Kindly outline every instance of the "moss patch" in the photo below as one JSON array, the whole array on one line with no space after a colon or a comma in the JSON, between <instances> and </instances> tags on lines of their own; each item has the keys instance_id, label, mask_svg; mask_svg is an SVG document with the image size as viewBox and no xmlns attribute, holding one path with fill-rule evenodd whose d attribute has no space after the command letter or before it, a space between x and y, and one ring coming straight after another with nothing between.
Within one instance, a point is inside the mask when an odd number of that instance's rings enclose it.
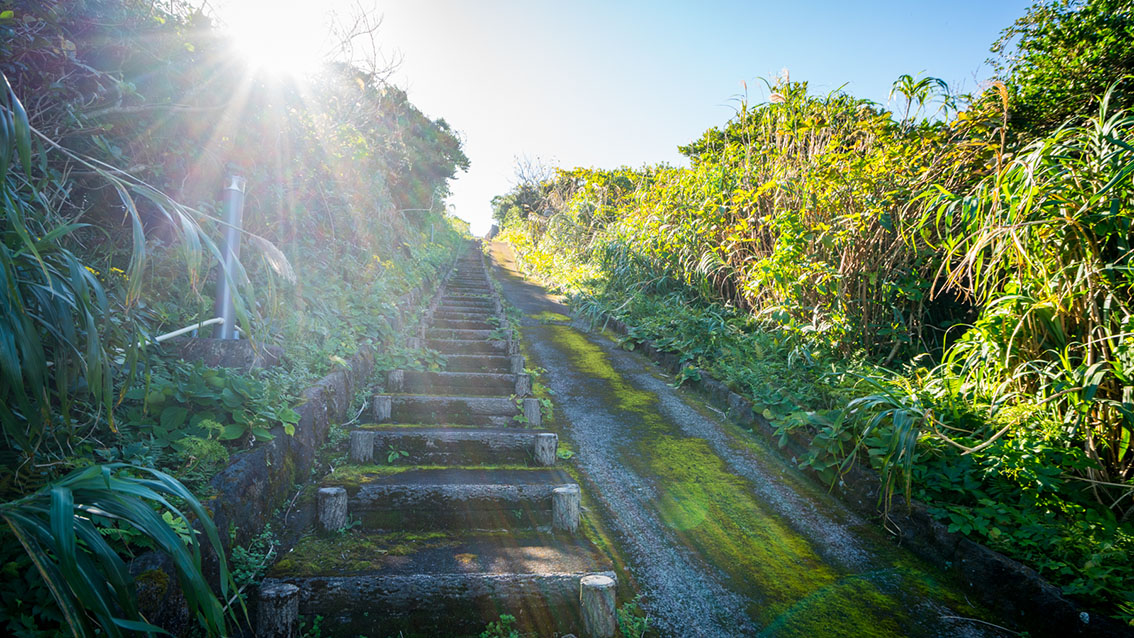
<instances>
[{"instance_id":1,"label":"moss patch","mask_svg":"<svg viewBox=\"0 0 1134 638\"><path fill-rule=\"evenodd\" d=\"M829 585L800 600L777 617L761 632L760 636L793 637L831 636L836 635L867 635L880 638L899 638L909 635L909 628L904 620L908 616L899 604L891 597L885 594L865 575L855 575Z\"/></svg>"},{"instance_id":2,"label":"moss patch","mask_svg":"<svg viewBox=\"0 0 1134 638\"><path fill-rule=\"evenodd\" d=\"M608 355L599 347L578 331L568 326L552 325L545 329L549 339L562 351L567 355L573 367L593 378L603 380L609 384L610 390L607 395L615 406L623 410L634 413L642 419L644 423L655 425L665 425L656 411L657 397L653 393L637 389L628 383L611 365Z\"/></svg>"},{"instance_id":3,"label":"moss patch","mask_svg":"<svg viewBox=\"0 0 1134 638\"><path fill-rule=\"evenodd\" d=\"M458 539L442 532L402 532L383 534L358 532L354 531L322 537L313 535L305 536L293 550L280 559L269 574L274 577L326 575L342 575L377 570L389 565L393 559L426 549L456 544Z\"/></svg>"},{"instance_id":4,"label":"moss patch","mask_svg":"<svg viewBox=\"0 0 1134 638\"><path fill-rule=\"evenodd\" d=\"M547 311L538 313L527 314L526 317L543 323L566 322L572 321L571 317L558 313Z\"/></svg>"},{"instance_id":5,"label":"moss patch","mask_svg":"<svg viewBox=\"0 0 1134 638\"><path fill-rule=\"evenodd\" d=\"M807 541L774 515L766 511L756 499L746 481L736 476L702 439L660 436L639 442L639 452L647 461L644 470L657 476L659 495L658 509L662 519L683 541L698 550L727 573L741 590L758 593L763 603L754 615L765 620L793 602L837 580L837 574L821 560Z\"/></svg>"},{"instance_id":6,"label":"moss patch","mask_svg":"<svg viewBox=\"0 0 1134 638\"><path fill-rule=\"evenodd\" d=\"M530 470L537 469L527 465L507 464L494 465L490 464L482 465L464 465L460 466L440 465L349 465L337 467L321 481L324 486L340 486L352 490L374 479L393 475L412 470L452 470L456 469L479 470Z\"/></svg>"}]
</instances>

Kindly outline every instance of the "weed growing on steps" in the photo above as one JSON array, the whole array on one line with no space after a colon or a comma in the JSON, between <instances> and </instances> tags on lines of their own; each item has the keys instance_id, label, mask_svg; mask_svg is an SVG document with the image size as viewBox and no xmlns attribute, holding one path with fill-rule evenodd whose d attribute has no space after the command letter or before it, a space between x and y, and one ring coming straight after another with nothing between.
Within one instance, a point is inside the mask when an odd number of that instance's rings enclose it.
<instances>
[{"instance_id":1,"label":"weed growing on steps","mask_svg":"<svg viewBox=\"0 0 1134 638\"><path fill-rule=\"evenodd\" d=\"M617 619L619 628L624 638L645 638L650 626L649 617L640 607L641 593L633 599L622 604L617 611Z\"/></svg>"},{"instance_id":2,"label":"weed growing on steps","mask_svg":"<svg viewBox=\"0 0 1134 638\"><path fill-rule=\"evenodd\" d=\"M514 616L507 614L502 614L497 621L493 621L488 624L485 630L480 634L479 638L525 638L514 626L516 619Z\"/></svg>"},{"instance_id":3,"label":"weed growing on steps","mask_svg":"<svg viewBox=\"0 0 1134 638\"><path fill-rule=\"evenodd\" d=\"M239 597L243 597L245 589L253 584L258 583L271 564L280 543L272 529L269 522L260 533L252 538L247 545L240 545L235 543L236 533L235 527L230 529L230 538L232 542L231 557L231 571L238 590Z\"/></svg>"}]
</instances>

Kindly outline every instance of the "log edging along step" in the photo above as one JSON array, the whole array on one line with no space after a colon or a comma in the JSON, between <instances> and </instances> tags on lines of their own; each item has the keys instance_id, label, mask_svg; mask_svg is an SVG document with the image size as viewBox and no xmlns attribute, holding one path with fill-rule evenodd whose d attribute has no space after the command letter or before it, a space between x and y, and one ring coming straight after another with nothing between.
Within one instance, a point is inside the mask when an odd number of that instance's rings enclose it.
<instances>
[{"instance_id":1,"label":"log edging along step","mask_svg":"<svg viewBox=\"0 0 1134 638\"><path fill-rule=\"evenodd\" d=\"M1131 631L1112 618L1092 613L1068 598L1032 568L957 533L949 532L946 526L932 516L925 504L914 500L908 509L901 507L889 513L890 521L897 530L898 543L942 571L955 577L960 585L977 596L983 604L1017 620L1021 626L1039 635L1066 636L1090 636L1094 638L1119 638L1131 636ZM697 391L708 404L722 412L735 424L748 428L774 447L778 447L779 437L774 426L755 409L752 402L703 370L697 369L699 380L688 380L686 384ZM833 488L810 468L801 471L858 514L877 520L880 479L875 471L855 465ZM634 348L670 374L678 376L684 367L682 354L658 348L651 340L642 340ZM607 313L602 313L596 321L619 335L630 336L631 326ZM810 447L807 438L799 430L788 433L788 447L794 454L801 454Z\"/></svg>"},{"instance_id":2,"label":"log edging along step","mask_svg":"<svg viewBox=\"0 0 1134 638\"><path fill-rule=\"evenodd\" d=\"M326 440L331 425L345 420L356 390L365 385L374 369L376 355L386 344L365 345L341 368L324 376L300 393L301 405L295 408L300 416L292 436L287 435L282 425L272 428L273 440L258 443L251 449L237 453L209 483L216 493L203 503L213 518L226 554L234 546L248 544L269 522L275 510L291 497L296 484L306 480L315 464L317 452ZM172 565L164 555L148 552L131 563L130 570L137 580L140 610L152 622L176 635L191 623ZM431 301L418 316L423 326L437 305L439 297L464 252L457 249L448 264L436 269L445 273L440 277L426 281L398 299L397 312L390 320L394 339L425 297ZM206 548L203 552L203 570L212 583L217 581L218 567L216 556Z\"/></svg>"}]
</instances>

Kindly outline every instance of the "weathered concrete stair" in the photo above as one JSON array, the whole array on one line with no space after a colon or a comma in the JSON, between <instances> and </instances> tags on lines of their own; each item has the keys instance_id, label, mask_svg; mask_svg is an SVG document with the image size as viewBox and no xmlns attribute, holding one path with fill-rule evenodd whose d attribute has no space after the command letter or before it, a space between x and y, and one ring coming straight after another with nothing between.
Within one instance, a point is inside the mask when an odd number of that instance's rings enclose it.
<instances>
[{"instance_id":1,"label":"weathered concrete stair","mask_svg":"<svg viewBox=\"0 0 1134 638\"><path fill-rule=\"evenodd\" d=\"M348 511L364 528L393 531L441 529L452 530L503 530L534 527L550 527L552 520L552 495L555 488L574 483L562 470L525 468L493 469L420 469L412 468L393 474L378 474L360 477L353 473L346 484ZM338 484L333 478L324 482L325 487Z\"/></svg>"},{"instance_id":2,"label":"weathered concrete stair","mask_svg":"<svg viewBox=\"0 0 1134 638\"><path fill-rule=\"evenodd\" d=\"M511 398L505 397L410 395L390 395L391 407L388 422L473 425L501 427L522 426L521 418L522 408Z\"/></svg>"},{"instance_id":3,"label":"weathered concrete stair","mask_svg":"<svg viewBox=\"0 0 1134 638\"><path fill-rule=\"evenodd\" d=\"M449 354L444 357L446 364L446 371L459 372L511 372L513 368L512 358L508 355L496 354Z\"/></svg>"},{"instance_id":4,"label":"weathered concrete stair","mask_svg":"<svg viewBox=\"0 0 1134 638\"><path fill-rule=\"evenodd\" d=\"M386 387L392 391L410 394L450 394L454 392L470 396L490 396L525 395L530 389L530 379L525 390L522 386L525 379L516 374L506 373L470 372L454 372L446 371L436 372L407 370L401 372L400 387L391 387L389 380Z\"/></svg>"},{"instance_id":5,"label":"weathered concrete stair","mask_svg":"<svg viewBox=\"0 0 1134 638\"><path fill-rule=\"evenodd\" d=\"M512 533L505 535L423 535L410 541L396 535L372 535L354 530L330 542L312 537L276 566L267 580L299 586L302 613L323 616L324 635L353 636L475 636L482 632L487 621L506 613L517 617L520 624L543 636L579 632L579 581L586 576L597 572L614 577L609 568L601 569L607 562L588 542L578 539Z\"/></svg>"},{"instance_id":6,"label":"weathered concrete stair","mask_svg":"<svg viewBox=\"0 0 1134 638\"><path fill-rule=\"evenodd\" d=\"M426 346L442 354L482 354L505 355L509 354L509 346L507 342L502 340L484 340L476 339L472 340L450 339L426 339Z\"/></svg>"},{"instance_id":7,"label":"weathered concrete stair","mask_svg":"<svg viewBox=\"0 0 1134 638\"><path fill-rule=\"evenodd\" d=\"M542 635L573 633L591 638L608 638L611 634L588 634L579 608L588 577L614 578L609 560L579 535L579 488L565 471L555 469L558 435L541 429L540 403L530 396L532 385L509 329L479 253L474 253L459 261L428 310L420 343L444 356L444 371L394 370L387 375L384 391L372 397L374 423L356 427L350 434L350 465L337 467L318 491L317 534L310 534L272 570L261 591L291 591L302 614L323 616L323 636L476 636L503 613L516 616L520 630Z\"/></svg>"},{"instance_id":8,"label":"weathered concrete stair","mask_svg":"<svg viewBox=\"0 0 1134 638\"><path fill-rule=\"evenodd\" d=\"M434 428L370 425L351 432L350 459L352 463L365 464L374 462L386 450L404 451L416 462L423 465L460 465L478 461L515 465L550 466L554 464L558 439L555 433L514 429L508 430L477 428L457 428L442 426Z\"/></svg>"}]
</instances>

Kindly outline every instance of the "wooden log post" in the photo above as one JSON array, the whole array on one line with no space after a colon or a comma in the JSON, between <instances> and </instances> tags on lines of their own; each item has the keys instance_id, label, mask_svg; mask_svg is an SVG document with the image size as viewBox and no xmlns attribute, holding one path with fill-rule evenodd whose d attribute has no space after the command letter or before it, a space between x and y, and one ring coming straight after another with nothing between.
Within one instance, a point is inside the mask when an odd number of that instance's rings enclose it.
<instances>
[{"instance_id":1,"label":"wooden log post","mask_svg":"<svg viewBox=\"0 0 1134 638\"><path fill-rule=\"evenodd\" d=\"M411 350L419 350L423 348L423 339L416 337L412 337L407 339L407 348Z\"/></svg>"},{"instance_id":2,"label":"wooden log post","mask_svg":"<svg viewBox=\"0 0 1134 638\"><path fill-rule=\"evenodd\" d=\"M381 395L376 395L373 399L373 410L374 418L376 423L385 423L390 421L392 412L392 397Z\"/></svg>"},{"instance_id":3,"label":"wooden log post","mask_svg":"<svg viewBox=\"0 0 1134 638\"><path fill-rule=\"evenodd\" d=\"M585 638L614 638L617 627L615 601L615 580L609 576L601 574L590 574L580 579L580 601L583 624L583 634Z\"/></svg>"},{"instance_id":4,"label":"wooden log post","mask_svg":"<svg viewBox=\"0 0 1134 638\"><path fill-rule=\"evenodd\" d=\"M532 393L532 384L531 375L527 373L520 373L516 375L515 388L514 394L518 397L526 397Z\"/></svg>"},{"instance_id":5,"label":"wooden log post","mask_svg":"<svg viewBox=\"0 0 1134 638\"><path fill-rule=\"evenodd\" d=\"M299 634L298 630L299 588L292 584L274 583L260 588L257 615L256 637L265 638L298 638Z\"/></svg>"},{"instance_id":6,"label":"wooden log post","mask_svg":"<svg viewBox=\"0 0 1134 638\"><path fill-rule=\"evenodd\" d=\"M392 370L387 373L386 391L393 393L400 393L404 391L404 380L405 376L403 370L397 369L399 370Z\"/></svg>"},{"instance_id":7,"label":"wooden log post","mask_svg":"<svg viewBox=\"0 0 1134 638\"><path fill-rule=\"evenodd\" d=\"M374 433L365 431L356 430L351 432L350 437L350 458L352 463L363 464L368 463L373 459L374 441Z\"/></svg>"},{"instance_id":8,"label":"wooden log post","mask_svg":"<svg viewBox=\"0 0 1134 638\"><path fill-rule=\"evenodd\" d=\"M578 485L572 484L554 488L552 492L552 520L554 530L568 532L573 534L578 531L580 519L580 490Z\"/></svg>"},{"instance_id":9,"label":"wooden log post","mask_svg":"<svg viewBox=\"0 0 1134 638\"><path fill-rule=\"evenodd\" d=\"M552 466L556 464L558 438L556 433L538 433L535 438L535 447L534 454L538 464L544 466Z\"/></svg>"},{"instance_id":10,"label":"wooden log post","mask_svg":"<svg viewBox=\"0 0 1134 638\"><path fill-rule=\"evenodd\" d=\"M516 374L520 374L524 372L525 366L525 358L521 355L515 354L510 357L511 373Z\"/></svg>"},{"instance_id":11,"label":"wooden log post","mask_svg":"<svg viewBox=\"0 0 1134 638\"><path fill-rule=\"evenodd\" d=\"M348 525L347 493L344 487L327 487L318 489L317 496L318 518L322 531L331 532L340 530Z\"/></svg>"},{"instance_id":12,"label":"wooden log post","mask_svg":"<svg viewBox=\"0 0 1134 638\"><path fill-rule=\"evenodd\" d=\"M541 409L539 401L534 398L524 398L522 404L523 415L529 427L539 427L541 424Z\"/></svg>"}]
</instances>

